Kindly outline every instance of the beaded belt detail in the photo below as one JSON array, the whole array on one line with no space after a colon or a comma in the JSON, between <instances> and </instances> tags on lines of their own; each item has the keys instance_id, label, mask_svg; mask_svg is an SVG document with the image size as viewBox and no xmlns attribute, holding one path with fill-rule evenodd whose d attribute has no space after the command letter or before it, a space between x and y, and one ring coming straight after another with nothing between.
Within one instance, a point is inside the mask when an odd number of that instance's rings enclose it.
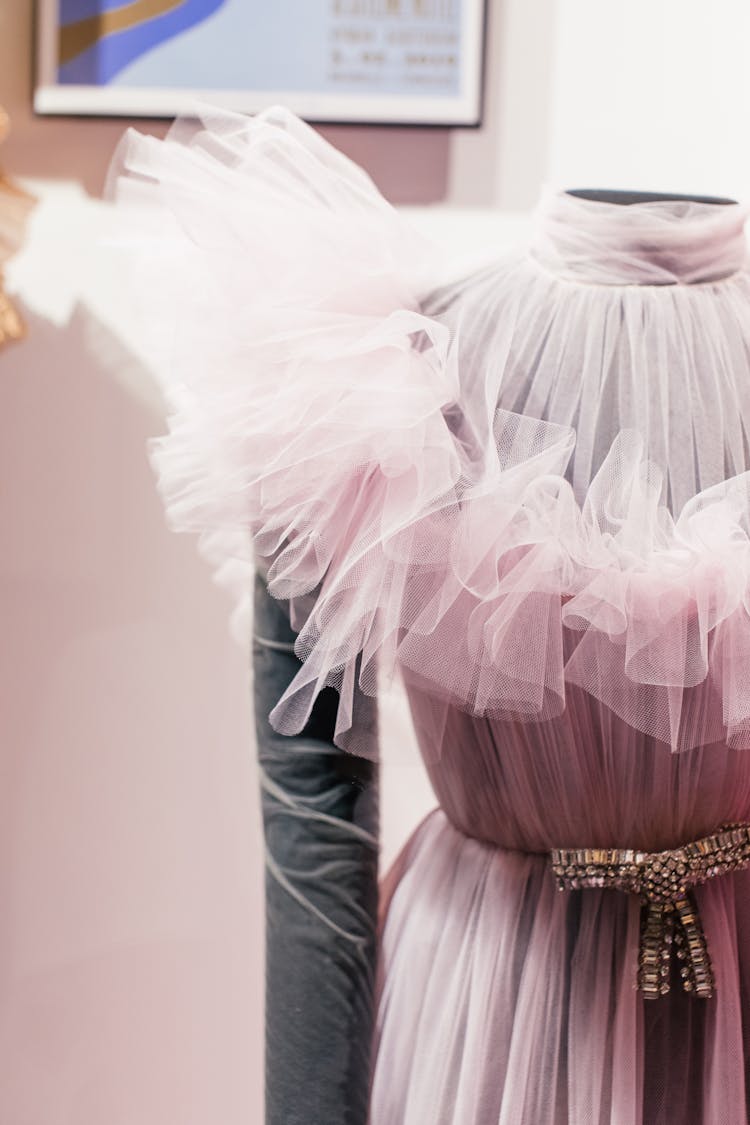
<instances>
[{"instance_id":1,"label":"beaded belt detail","mask_svg":"<svg viewBox=\"0 0 750 1125\"><path fill-rule=\"evenodd\" d=\"M673 849L650 853L631 849L601 848L553 849L550 853L552 867L560 890L596 887L618 889L639 895L645 908L642 912L637 986L642 990L645 999L654 999L668 992L671 955L674 947L679 960L686 962L680 969L684 990L702 998L710 998L714 991L713 972L698 908L690 889L716 876L750 867L750 824L723 825L716 833Z\"/></svg>"}]
</instances>

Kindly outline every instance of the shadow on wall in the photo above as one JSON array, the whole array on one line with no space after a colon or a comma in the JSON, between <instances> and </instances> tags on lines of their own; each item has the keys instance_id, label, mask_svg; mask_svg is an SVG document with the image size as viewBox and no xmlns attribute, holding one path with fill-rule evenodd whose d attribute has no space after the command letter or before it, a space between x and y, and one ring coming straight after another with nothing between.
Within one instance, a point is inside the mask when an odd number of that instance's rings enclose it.
<instances>
[{"instance_id":1,"label":"shadow on wall","mask_svg":"<svg viewBox=\"0 0 750 1125\"><path fill-rule=\"evenodd\" d=\"M0 974L0 1120L85 1125L120 1122L242 1125L262 1117L263 872L246 663L228 633L226 597L209 581L192 539L167 531L144 444L162 423L121 389L119 371L135 361L81 306L62 330L24 309L29 339L0 353L0 482L3 737L0 741Z\"/></svg>"}]
</instances>

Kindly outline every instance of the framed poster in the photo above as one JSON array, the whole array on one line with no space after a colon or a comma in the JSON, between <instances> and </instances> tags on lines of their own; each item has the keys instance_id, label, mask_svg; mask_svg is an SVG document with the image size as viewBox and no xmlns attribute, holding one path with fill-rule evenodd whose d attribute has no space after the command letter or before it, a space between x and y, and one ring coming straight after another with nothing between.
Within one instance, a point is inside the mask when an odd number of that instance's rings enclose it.
<instances>
[{"instance_id":1,"label":"framed poster","mask_svg":"<svg viewBox=\"0 0 750 1125\"><path fill-rule=\"evenodd\" d=\"M485 0L37 0L37 63L34 104L37 113L169 117L188 110L196 98L250 113L280 101L309 121L397 123L470 126L480 124Z\"/></svg>"}]
</instances>

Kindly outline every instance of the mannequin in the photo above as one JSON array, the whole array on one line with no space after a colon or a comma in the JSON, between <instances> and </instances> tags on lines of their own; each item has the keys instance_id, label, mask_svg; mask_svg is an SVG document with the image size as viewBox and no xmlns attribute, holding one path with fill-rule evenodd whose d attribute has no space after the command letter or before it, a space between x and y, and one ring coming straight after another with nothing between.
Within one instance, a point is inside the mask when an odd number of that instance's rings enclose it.
<instances>
[{"instance_id":1,"label":"mannequin","mask_svg":"<svg viewBox=\"0 0 750 1125\"><path fill-rule=\"evenodd\" d=\"M256 722L267 858L266 1067L266 1125L299 1125L325 1121L329 1125L365 1125L368 1112L369 1044L373 1023L373 985L377 959L376 934L378 895L378 773L372 762L342 753L332 744L336 704L330 688L321 695L305 732L293 739L274 734L266 718L299 667L293 648L294 636L282 605L271 598L259 573L255 585L255 635L253 648ZM730 204L730 198L628 190L573 188L568 194L596 201L621 204L675 200ZM368 724L373 722L374 701L363 700Z\"/></svg>"},{"instance_id":2,"label":"mannequin","mask_svg":"<svg viewBox=\"0 0 750 1125\"><path fill-rule=\"evenodd\" d=\"M736 200L724 197L689 195L678 193L656 193L643 191L620 189L616 190L608 189L577 188L567 190L567 194L591 200L625 205L637 203L679 200L694 202L718 204L735 204Z\"/></svg>"}]
</instances>

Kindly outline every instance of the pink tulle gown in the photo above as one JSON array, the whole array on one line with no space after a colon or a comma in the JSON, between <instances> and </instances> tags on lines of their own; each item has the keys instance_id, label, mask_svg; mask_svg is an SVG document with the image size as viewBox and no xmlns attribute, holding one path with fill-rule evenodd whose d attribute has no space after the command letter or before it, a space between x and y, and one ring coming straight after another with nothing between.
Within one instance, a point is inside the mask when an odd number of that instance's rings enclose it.
<instances>
[{"instance_id":1,"label":"pink tulle gown","mask_svg":"<svg viewBox=\"0 0 750 1125\"><path fill-rule=\"evenodd\" d=\"M175 126L165 143L128 132L113 166L119 197L138 211L150 308L168 326L170 431L151 451L172 526L199 533L202 549L237 595L240 634L255 552L270 563L270 591L292 601L302 671L271 715L279 731L300 730L321 687L333 684L341 694L336 742L352 753L371 753L354 706L357 686L370 695L394 673L407 688L421 749L440 804L418 827L383 880L376 1032L371 1085L370 1125L747 1125L750 1047L750 588L750 283L743 203L674 200L618 205L544 188L529 241L459 280L437 284L438 259L358 168L287 111L277 107L250 118L209 108ZM672 880L660 899L652 890L665 869Z\"/></svg>"}]
</instances>

